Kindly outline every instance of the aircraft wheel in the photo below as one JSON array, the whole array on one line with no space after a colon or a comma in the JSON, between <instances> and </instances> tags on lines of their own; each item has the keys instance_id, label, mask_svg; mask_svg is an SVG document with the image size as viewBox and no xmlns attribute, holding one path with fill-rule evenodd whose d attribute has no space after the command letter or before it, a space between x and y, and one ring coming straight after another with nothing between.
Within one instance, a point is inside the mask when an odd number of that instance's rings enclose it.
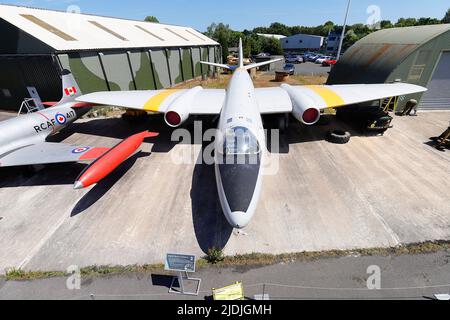
<instances>
[{"instance_id":1,"label":"aircraft wheel","mask_svg":"<svg viewBox=\"0 0 450 320\"><path fill-rule=\"evenodd\" d=\"M328 141L335 144L345 144L349 142L351 138L351 134L348 132L341 130L332 130L328 132L327 137L327 141Z\"/></svg>"}]
</instances>

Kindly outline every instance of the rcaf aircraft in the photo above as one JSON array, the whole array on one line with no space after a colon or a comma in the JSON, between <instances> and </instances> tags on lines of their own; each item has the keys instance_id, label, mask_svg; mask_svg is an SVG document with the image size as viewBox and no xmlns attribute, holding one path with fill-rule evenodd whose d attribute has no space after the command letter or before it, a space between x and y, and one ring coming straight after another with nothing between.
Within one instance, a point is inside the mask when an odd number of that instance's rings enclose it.
<instances>
[{"instance_id":1,"label":"rcaf aircraft","mask_svg":"<svg viewBox=\"0 0 450 320\"><path fill-rule=\"evenodd\" d=\"M255 88L248 71L280 60L274 60L244 66L242 40L239 41L239 66L234 66L205 62L201 63L216 67L232 70L233 74L227 90L195 88L179 90L175 89L139 91L99 92L85 95L76 99L80 102L101 105L109 105L164 114L167 125L174 128L181 126L192 115L220 115L218 128L219 136L215 143L215 173L220 202L224 213L231 226L238 229L245 228L250 222L256 211L261 192L264 160L266 149L262 114L292 114L294 118L306 125L313 125L318 122L324 109L336 108L393 97L425 92L426 88L406 83L376 84L294 86L283 84L277 88Z\"/></svg>"},{"instance_id":2,"label":"rcaf aircraft","mask_svg":"<svg viewBox=\"0 0 450 320\"><path fill-rule=\"evenodd\" d=\"M145 138L157 136L156 133L145 132L129 137L113 148L68 145L63 143L51 143L46 141L48 137L54 135L71 124L92 109L92 104L76 102L75 98L81 96L81 92L71 73L65 69L62 74L63 98L57 103L46 103L49 108L20 116L0 122L0 167L26 166L31 165L76 162L88 163L94 161L91 165L86 168L75 182L75 189L84 188L98 182L109 174L138 149Z\"/></svg>"}]
</instances>

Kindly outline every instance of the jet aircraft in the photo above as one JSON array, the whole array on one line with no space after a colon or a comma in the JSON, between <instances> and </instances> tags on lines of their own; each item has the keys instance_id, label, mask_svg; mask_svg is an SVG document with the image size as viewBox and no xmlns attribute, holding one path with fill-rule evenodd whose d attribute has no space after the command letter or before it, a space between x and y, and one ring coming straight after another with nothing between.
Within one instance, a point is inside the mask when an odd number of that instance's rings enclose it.
<instances>
[{"instance_id":1,"label":"jet aircraft","mask_svg":"<svg viewBox=\"0 0 450 320\"><path fill-rule=\"evenodd\" d=\"M129 137L113 148L94 147L83 145L70 145L62 143L51 143L46 141L48 137L54 135L71 124L86 113L92 108L92 104L76 102L76 98L82 94L70 71L64 70L62 74L63 98L57 103L46 103L53 106L46 109L20 116L0 122L0 167L7 167L57 163L78 162L88 163L94 161L80 176L75 183L75 189L89 186L100 181L115 169L139 148L145 138L157 136L156 133L145 132Z\"/></svg>"},{"instance_id":2,"label":"jet aircraft","mask_svg":"<svg viewBox=\"0 0 450 320\"><path fill-rule=\"evenodd\" d=\"M263 176L262 171L266 150L262 114L292 114L295 119L308 126L316 124L319 120L323 109L340 107L426 91L427 89L419 86L405 83L295 86L284 84L277 88L255 88L248 70L276 62L277 60L247 65L243 63L244 59L242 41L240 39L239 50L239 64L237 68L222 64L201 62L205 64L234 71L227 90L195 88L180 90L175 89L136 91L102 92L91 93L77 98L78 102L100 105L111 105L133 109L155 112L164 114L167 125L174 128L181 126L192 115L220 115L218 130L220 139L216 139L215 148L215 170L218 193L223 211L232 228L244 229L250 222L256 211L261 192Z\"/></svg>"}]
</instances>

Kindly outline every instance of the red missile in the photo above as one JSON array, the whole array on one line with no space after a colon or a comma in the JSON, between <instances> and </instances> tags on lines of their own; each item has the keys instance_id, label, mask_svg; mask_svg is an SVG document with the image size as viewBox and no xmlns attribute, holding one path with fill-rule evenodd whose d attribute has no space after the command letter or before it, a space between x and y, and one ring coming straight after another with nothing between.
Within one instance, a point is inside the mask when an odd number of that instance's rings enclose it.
<instances>
[{"instance_id":1,"label":"red missile","mask_svg":"<svg viewBox=\"0 0 450 320\"><path fill-rule=\"evenodd\" d=\"M131 136L118 144L96 160L83 171L77 179L74 185L75 190L86 188L102 180L112 172L135 152L142 144L145 138L150 138L158 136L160 134L146 131L141 133Z\"/></svg>"}]
</instances>

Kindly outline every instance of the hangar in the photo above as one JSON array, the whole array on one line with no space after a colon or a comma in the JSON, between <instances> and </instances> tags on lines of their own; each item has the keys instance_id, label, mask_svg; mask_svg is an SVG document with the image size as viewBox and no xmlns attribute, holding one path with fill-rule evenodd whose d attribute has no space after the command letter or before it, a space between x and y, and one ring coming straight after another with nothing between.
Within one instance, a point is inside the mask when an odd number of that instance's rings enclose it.
<instances>
[{"instance_id":1,"label":"hangar","mask_svg":"<svg viewBox=\"0 0 450 320\"><path fill-rule=\"evenodd\" d=\"M61 89L60 72L63 68L71 70L84 93L97 91L161 89L207 74L211 69L200 64L200 60L219 62L221 56L219 44L194 29L187 27L64 12L7 5L0 5L0 33L3 39L0 48L0 108L4 109L17 110L24 99L30 97L29 87L34 87L43 101L59 101Z\"/></svg>"},{"instance_id":2,"label":"hangar","mask_svg":"<svg viewBox=\"0 0 450 320\"><path fill-rule=\"evenodd\" d=\"M347 51L330 73L328 84L369 83L380 83L402 81L427 87L429 91L424 94L419 94L401 98L398 103L397 110L402 110L408 100L415 99L419 101L419 110L450 110L450 24L386 29L371 34L362 39L350 48Z\"/></svg>"}]
</instances>

